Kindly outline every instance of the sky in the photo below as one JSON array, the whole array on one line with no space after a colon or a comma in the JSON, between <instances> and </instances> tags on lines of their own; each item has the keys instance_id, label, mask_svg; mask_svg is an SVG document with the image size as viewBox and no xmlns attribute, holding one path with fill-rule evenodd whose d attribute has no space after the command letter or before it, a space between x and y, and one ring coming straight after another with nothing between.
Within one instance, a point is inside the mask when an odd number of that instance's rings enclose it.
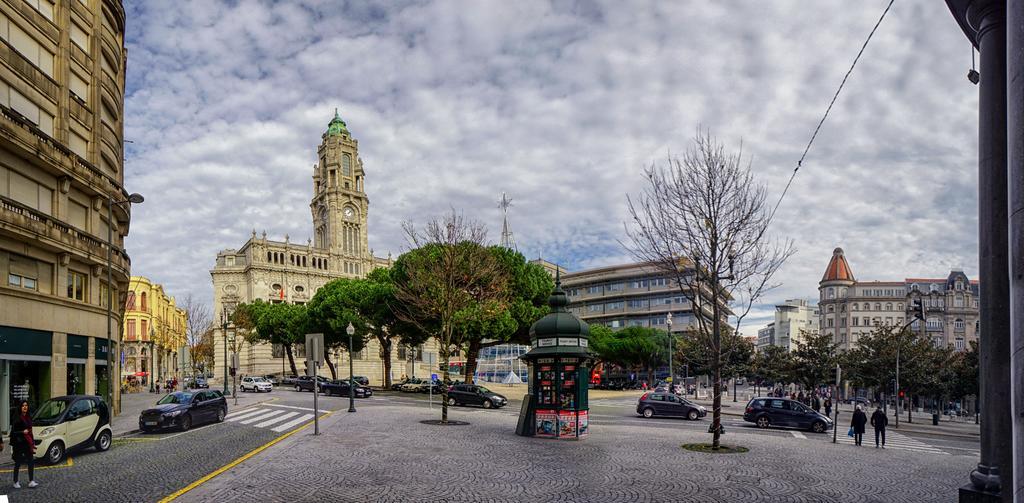
<instances>
[{"instance_id":1,"label":"sky","mask_svg":"<svg viewBox=\"0 0 1024 503\"><path fill-rule=\"evenodd\" d=\"M408 251L401 223L421 224L454 208L488 225L492 242L500 239L502 192L513 200L508 219L518 248L529 259L540 257L575 270L632 262L623 231L629 219L626 198L644 189L643 170L688 149L698 128L705 128L730 150L742 149L774 205L851 62L888 2L884 0L611 2L533 1L347 2L320 0L278 2L208 0L169 2L126 0L128 62L125 122L125 186L147 198L134 208L127 245L135 273L163 283L169 294L212 302L211 270L219 250L241 247L254 229L273 239L304 242L313 235L309 205L316 149L336 107L359 144L369 200L369 244L378 257ZM774 237L793 239L797 250L740 329L749 336L772 319L773 305L794 297L816 300L818 283L835 247L842 247L857 280L901 280L907 277L944 277L955 267L977 279L977 88L965 78L971 66L971 48L943 2L899 0L893 6L864 53L783 200L770 230Z\"/></svg>"}]
</instances>

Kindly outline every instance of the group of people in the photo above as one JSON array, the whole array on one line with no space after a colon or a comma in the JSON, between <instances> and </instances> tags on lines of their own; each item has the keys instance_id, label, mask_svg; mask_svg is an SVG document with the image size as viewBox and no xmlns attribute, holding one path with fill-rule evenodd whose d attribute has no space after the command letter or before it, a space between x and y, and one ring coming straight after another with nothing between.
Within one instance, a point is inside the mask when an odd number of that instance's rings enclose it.
<instances>
[{"instance_id":1,"label":"group of people","mask_svg":"<svg viewBox=\"0 0 1024 503\"><path fill-rule=\"evenodd\" d=\"M33 489L39 485L34 479L34 454L36 449L32 429L32 420L29 411L29 402L24 400L19 404L18 413L12 420L10 436L10 442L13 452L12 457L14 462L13 477L13 488L18 489L22 487L19 482L19 473L22 465L26 466L29 480L28 487ZM0 451L4 448L3 439L0 435Z\"/></svg>"},{"instance_id":2,"label":"group of people","mask_svg":"<svg viewBox=\"0 0 1024 503\"><path fill-rule=\"evenodd\" d=\"M887 414L878 406L870 419L870 424L874 428L876 448L884 448L886 440L885 432L888 422ZM856 445L861 447L866 427L869 421L861 405L857 405L851 419L851 430Z\"/></svg>"}]
</instances>

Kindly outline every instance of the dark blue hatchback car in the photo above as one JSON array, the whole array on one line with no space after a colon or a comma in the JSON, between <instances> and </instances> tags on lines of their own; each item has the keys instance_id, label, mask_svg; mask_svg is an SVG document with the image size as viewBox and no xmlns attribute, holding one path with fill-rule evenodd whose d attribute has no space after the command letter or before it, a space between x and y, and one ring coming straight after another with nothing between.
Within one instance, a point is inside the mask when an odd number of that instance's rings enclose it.
<instances>
[{"instance_id":1,"label":"dark blue hatchback car","mask_svg":"<svg viewBox=\"0 0 1024 503\"><path fill-rule=\"evenodd\" d=\"M826 416L811 409L797 401L788 399L767 397L765 398L754 398L747 404L743 417L745 421L754 423L761 428L775 426L805 429L817 433L823 433L833 427L833 421Z\"/></svg>"}]
</instances>

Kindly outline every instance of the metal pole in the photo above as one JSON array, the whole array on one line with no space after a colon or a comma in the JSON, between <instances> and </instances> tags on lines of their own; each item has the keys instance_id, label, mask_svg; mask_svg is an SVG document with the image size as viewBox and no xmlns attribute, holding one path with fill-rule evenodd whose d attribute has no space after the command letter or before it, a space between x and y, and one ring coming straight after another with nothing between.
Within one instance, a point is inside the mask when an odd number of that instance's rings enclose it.
<instances>
[{"instance_id":1,"label":"metal pole","mask_svg":"<svg viewBox=\"0 0 1024 503\"><path fill-rule=\"evenodd\" d=\"M227 334L228 322L228 318L222 308L223 331L224 335L224 367L223 394L228 395L228 367L229 363L228 361L229 357L228 352L228 338Z\"/></svg>"},{"instance_id":2,"label":"metal pole","mask_svg":"<svg viewBox=\"0 0 1024 503\"><path fill-rule=\"evenodd\" d=\"M666 321L668 329L668 353L669 381L670 382L669 387L670 392L675 392L675 386L673 368L672 331L672 313L668 312L666 317Z\"/></svg>"},{"instance_id":3,"label":"metal pole","mask_svg":"<svg viewBox=\"0 0 1024 503\"><path fill-rule=\"evenodd\" d=\"M899 392L900 388L899 386L900 364L900 356L901 344L897 346L896 371L896 376L895 380L896 390L896 409L895 422L894 427L897 428L899 427L899 422L900 408L901 397Z\"/></svg>"},{"instance_id":4,"label":"metal pole","mask_svg":"<svg viewBox=\"0 0 1024 503\"><path fill-rule=\"evenodd\" d=\"M312 387L314 407L314 435L319 435L319 423L318 419L319 417L318 404L319 384L317 372L318 362L315 360L315 355L309 360L313 369L313 387Z\"/></svg>"},{"instance_id":5,"label":"metal pole","mask_svg":"<svg viewBox=\"0 0 1024 503\"><path fill-rule=\"evenodd\" d=\"M354 385L355 387L353 371L353 352L352 354L353 341L352 334L350 330L349 337L349 349L348 353L349 359L350 376L349 385L349 398L350 400L348 412L356 412L354 404Z\"/></svg>"},{"instance_id":6,"label":"metal pole","mask_svg":"<svg viewBox=\"0 0 1024 503\"><path fill-rule=\"evenodd\" d=\"M112 250L113 246L112 239L112 209L113 199L108 196L107 235L107 297L106 302L107 306L106 321L107 328L106 332L107 350L106 360L107 366L107 403L113 409L112 366L111 350L112 352L111 337L112 297Z\"/></svg>"}]
</instances>

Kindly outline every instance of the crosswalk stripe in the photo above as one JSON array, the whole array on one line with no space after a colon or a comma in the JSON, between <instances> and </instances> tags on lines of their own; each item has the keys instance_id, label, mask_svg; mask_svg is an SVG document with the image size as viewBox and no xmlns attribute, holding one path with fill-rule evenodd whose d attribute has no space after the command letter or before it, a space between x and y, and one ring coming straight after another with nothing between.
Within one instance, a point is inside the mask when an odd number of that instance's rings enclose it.
<instances>
[{"instance_id":1,"label":"crosswalk stripe","mask_svg":"<svg viewBox=\"0 0 1024 503\"><path fill-rule=\"evenodd\" d=\"M236 421L252 415L264 412L266 411L263 409L253 409L255 410L250 410L229 414L226 418L227 421Z\"/></svg>"},{"instance_id":2,"label":"crosswalk stripe","mask_svg":"<svg viewBox=\"0 0 1024 503\"><path fill-rule=\"evenodd\" d=\"M802 432L794 431L790 430L791 434L796 438L803 439L807 439L807 438Z\"/></svg>"},{"instance_id":3,"label":"crosswalk stripe","mask_svg":"<svg viewBox=\"0 0 1024 503\"><path fill-rule=\"evenodd\" d=\"M935 454L949 454L948 452L932 446L918 440L914 439L890 432L887 432L886 444L885 447L895 449ZM856 443L853 438L847 436L842 438L842 444L853 445ZM871 435L866 434L863 443L869 445L873 443L873 431Z\"/></svg>"},{"instance_id":4,"label":"crosswalk stripe","mask_svg":"<svg viewBox=\"0 0 1024 503\"><path fill-rule=\"evenodd\" d=\"M266 404L269 406L274 407L278 407L292 409L309 411L313 411L314 409L313 408L301 407L287 405L279 404Z\"/></svg>"},{"instance_id":5,"label":"crosswalk stripe","mask_svg":"<svg viewBox=\"0 0 1024 503\"><path fill-rule=\"evenodd\" d=\"M252 416L241 421L239 421L239 424L250 424L260 420L266 419L275 416L285 413L287 411L279 410L271 410L259 415Z\"/></svg>"},{"instance_id":6,"label":"crosswalk stripe","mask_svg":"<svg viewBox=\"0 0 1024 503\"><path fill-rule=\"evenodd\" d=\"M313 414L306 414L297 418L275 427L271 429L276 432L281 432L286 430L294 426L309 420L313 418Z\"/></svg>"},{"instance_id":7,"label":"crosswalk stripe","mask_svg":"<svg viewBox=\"0 0 1024 503\"><path fill-rule=\"evenodd\" d=\"M254 426L259 428L263 428L287 419L300 413L296 412L288 412L284 414L276 417L275 417L254 425Z\"/></svg>"}]
</instances>

